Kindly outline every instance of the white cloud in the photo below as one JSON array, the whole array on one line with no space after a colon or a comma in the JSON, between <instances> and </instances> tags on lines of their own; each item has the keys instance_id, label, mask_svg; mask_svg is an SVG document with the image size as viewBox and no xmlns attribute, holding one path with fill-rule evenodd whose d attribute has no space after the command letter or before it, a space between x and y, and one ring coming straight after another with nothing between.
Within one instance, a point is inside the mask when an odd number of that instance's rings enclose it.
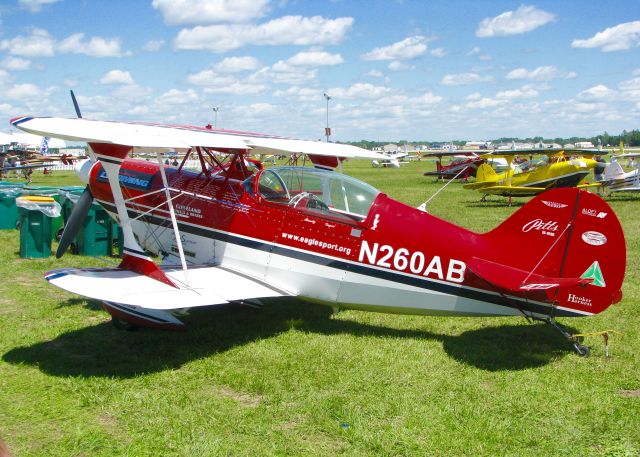
<instances>
[{"instance_id":1,"label":"white cloud","mask_svg":"<svg viewBox=\"0 0 640 457\"><path fill-rule=\"evenodd\" d=\"M1 67L11 71L18 71L27 70L31 68L31 61L23 58L9 56L3 60L0 64Z\"/></svg>"},{"instance_id":2,"label":"white cloud","mask_svg":"<svg viewBox=\"0 0 640 457\"><path fill-rule=\"evenodd\" d=\"M640 78L634 78L620 82L618 86L620 90L628 91L629 90L640 90ZM634 74L636 74L635 71Z\"/></svg>"},{"instance_id":3,"label":"white cloud","mask_svg":"<svg viewBox=\"0 0 640 457\"><path fill-rule=\"evenodd\" d=\"M432 105L437 104L443 101L444 99L442 96L436 95L429 91L411 99L412 102L423 105Z\"/></svg>"},{"instance_id":4,"label":"white cloud","mask_svg":"<svg viewBox=\"0 0 640 457\"><path fill-rule=\"evenodd\" d=\"M153 0L152 4L153 8L159 10L163 16L165 23L170 25L197 24L242 23L264 16L268 10L269 0L211 0L207 1L197 0Z\"/></svg>"},{"instance_id":5,"label":"white cloud","mask_svg":"<svg viewBox=\"0 0 640 457\"><path fill-rule=\"evenodd\" d=\"M120 39L107 39L100 37L92 37L87 41L83 41L84 33L79 33L73 34L58 43L45 29L32 28L29 36L18 36L11 39L7 39L0 41L0 50L6 50L12 55L27 57L50 57L56 54L63 54L67 53L82 54L95 57L114 57L126 55L120 48Z\"/></svg>"},{"instance_id":6,"label":"white cloud","mask_svg":"<svg viewBox=\"0 0 640 457\"><path fill-rule=\"evenodd\" d=\"M165 44L165 40L150 40L143 46L143 50L149 52L156 52L163 48Z\"/></svg>"},{"instance_id":7,"label":"white cloud","mask_svg":"<svg viewBox=\"0 0 640 457\"><path fill-rule=\"evenodd\" d=\"M199 100L198 94L194 90L190 89L184 91L176 89L172 89L159 96L156 100L156 104L164 107L168 106L172 106L190 104L196 104Z\"/></svg>"},{"instance_id":8,"label":"white cloud","mask_svg":"<svg viewBox=\"0 0 640 457\"><path fill-rule=\"evenodd\" d=\"M130 73L126 71L116 69L110 71L103 75L99 82L106 85L130 85L135 83Z\"/></svg>"},{"instance_id":9,"label":"white cloud","mask_svg":"<svg viewBox=\"0 0 640 457\"><path fill-rule=\"evenodd\" d=\"M87 41L83 41L84 33L76 33L62 40L57 46L57 51L61 53L83 54L94 57L119 57L125 55L120 48L120 40L116 38L114 39L107 39L100 37L92 37Z\"/></svg>"},{"instance_id":10,"label":"white cloud","mask_svg":"<svg viewBox=\"0 0 640 457\"><path fill-rule=\"evenodd\" d=\"M427 49L427 39L423 36L417 35L392 44L388 46L376 48L360 57L364 60L374 61L383 60L408 60L416 58L424 54Z\"/></svg>"},{"instance_id":11,"label":"white cloud","mask_svg":"<svg viewBox=\"0 0 640 457\"><path fill-rule=\"evenodd\" d=\"M599 84L583 91L578 94L578 98L582 100L595 100L610 99L616 96L616 92L615 91L602 84Z\"/></svg>"},{"instance_id":12,"label":"white cloud","mask_svg":"<svg viewBox=\"0 0 640 457\"><path fill-rule=\"evenodd\" d=\"M140 86L136 84L124 84L116 87L112 94L116 99L124 100L128 103L138 103L144 101L146 102L147 97L153 93L152 89L145 87Z\"/></svg>"},{"instance_id":13,"label":"white cloud","mask_svg":"<svg viewBox=\"0 0 640 457\"><path fill-rule=\"evenodd\" d=\"M250 56L245 56L243 57L229 57L224 59L216 64L215 63L214 69L219 72L226 73L232 73L255 70L259 68L260 64L259 60L254 57Z\"/></svg>"},{"instance_id":14,"label":"white cloud","mask_svg":"<svg viewBox=\"0 0 640 457\"><path fill-rule=\"evenodd\" d=\"M284 90L278 90L273 94L277 97L284 97L301 101L320 101L323 97L323 91L313 88L304 88L296 86L292 86Z\"/></svg>"},{"instance_id":15,"label":"white cloud","mask_svg":"<svg viewBox=\"0 0 640 457\"><path fill-rule=\"evenodd\" d=\"M174 48L181 50L204 50L219 53L230 51L248 45L299 45L303 46L333 44L337 44L343 40L353 23L353 18L347 17L332 19L328 19L318 16L311 17L293 16L284 16L259 25L224 25L198 26L191 29L182 29L178 34L174 42Z\"/></svg>"},{"instance_id":16,"label":"white cloud","mask_svg":"<svg viewBox=\"0 0 640 457\"><path fill-rule=\"evenodd\" d=\"M614 26L597 33L593 37L586 39L574 39L570 45L574 48L601 48L601 52L610 52L614 51L627 50L631 48L640 46L640 21L633 21Z\"/></svg>"},{"instance_id":17,"label":"white cloud","mask_svg":"<svg viewBox=\"0 0 640 457\"><path fill-rule=\"evenodd\" d=\"M300 85L316 78L317 74L317 69L310 69L303 67L299 67L291 65L285 61L280 60L270 67L264 67L249 77L252 82L258 82L262 83L267 82L272 82L278 84Z\"/></svg>"},{"instance_id":18,"label":"white cloud","mask_svg":"<svg viewBox=\"0 0 640 457\"><path fill-rule=\"evenodd\" d=\"M552 21L555 19L555 15L532 6L528 6L522 5L515 11L507 11L495 17L482 20L476 31L476 37L485 37L506 36L527 33Z\"/></svg>"},{"instance_id":19,"label":"white cloud","mask_svg":"<svg viewBox=\"0 0 640 457\"><path fill-rule=\"evenodd\" d=\"M36 13L41 11L45 5L54 4L61 0L19 0L19 5L33 13Z\"/></svg>"},{"instance_id":20,"label":"white cloud","mask_svg":"<svg viewBox=\"0 0 640 457\"><path fill-rule=\"evenodd\" d=\"M260 81L251 80L241 81L229 73L221 74L210 68L187 76L187 82L194 85L203 86L206 93L221 94L231 94L246 95L262 93L266 90L266 86ZM222 69L226 68L228 64L223 64Z\"/></svg>"},{"instance_id":21,"label":"white cloud","mask_svg":"<svg viewBox=\"0 0 640 457\"><path fill-rule=\"evenodd\" d=\"M470 109L477 109L492 108L500 105L504 103L504 101L484 97L478 100L468 102L465 106Z\"/></svg>"},{"instance_id":22,"label":"white cloud","mask_svg":"<svg viewBox=\"0 0 640 457\"><path fill-rule=\"evenodd\" d=\"M493 77L489 75L481 75L477 73L469 72L468 73L454 74L449 74L444 76L441 81L441 84L446 85L452 86L461 85L467 85L488 82L493 81Z\"/></svg>"},{"instance_id":23,"label":"white cloud","mask_svg":"<svg viewBox=\"0 0 640 457\"><path fill-rule=\"evenodd\" d=\"M194 74L187 75L187 81L188 83L200 86L216 86L227 85L232 84L237 81L234 77L226 75L219 75L215 70L211 69L206 69Z\"/></svg>"},{"instance_id":24,"label":"white cloud","mask_svg":"<svg viewBox=\"0 0 640 457\"><path fill-rule=\"evenodd\" d=\"M500 91L496 94L496 98L501 99L509 99L530 98L534 98L539 95L539 91L531 85L525 85L519 88L511 90Z\"/></svg>"},{"instance_id":25,"label":"white cloud","mask_svg":"<svg viewBox=\"0 0 640 457\"><path fill-rule=\"evenodd\" d=\"M255 116L259 116L272 115L278 113L278 108L272 104L266 103L255 103L247 106L245 112L248 112Z\"/></svg>"},{"instance_id":26,"label":"white cloud","mask_svg":"<svg viewBox=\"0 0 640 457\"><path fill-rule=\"evenodd\" d=\"M0 84L5 84L9 82L13 79L12 75L10 73L3 69L0 69Z\"/></svg>"},{"instance_id":27,"label":"white cloud","mask_svg":"<svg viewBox=\"0 0 640 457\"><path fill-rule=\"evenodd\" d=\"M622 99L629 100L640 101L640 77L636 77L629 80L622 81L617 85L622 94ZM638 74L635 71L634 74Z\"/></svg>"},{"instance_id":28,"label":"white cloud","mask_svg":"<svg viewBox=\"0 0 640 457\"><path fill-rule=\"evenodd\" d=\"M437 48L430 50L430 52L429 52L431 56L439 58L445 57L447 54L447 52L443 49L445 48Z\"/></svg>"},{"instance_id":29,"label":"white cloud","mask_svg":"<svg viewBox=\"0 0 640 457\"><path fill-rule=\"evenodd\" d=\"M554 66L541 66L532 70L528 70L524 68L518 68L511 71L506 75L506 79L527 79L539 81L548 81L554 79L569 79L574 78L577 76L575 72L565 72L561 71Z\"/></svg>"},{"instance_id":30,"label":"white cloud","mask_svg":"<svg viewBox=\"0 0 640 457\"><path fill-rule=\"evenodd\" d=\"M478 100L482 98L482 96L480 92L475 92L471 94L470 94L465 98L468 100Z\"/></svg>"},{"instance_id":31,"label":"white cloud","mask_svg":"<svg viewBox=\"0 0 640 457\"><path fill-rule=\"evenodd\" d=\"M244 95L242 96L259 94L266 91L267 87L262 84L242 82L240 81L235 81L229 84L217 86L210 86L205 88L203 92L210 94L227 94Z\"/></svg>"},{"instance_id":32,"label":"white cloud","mask_svg":"<svg viewBox=\"0 0 640 457\"><path fill-rule=\"evenodd\" d=\"M576 102L571 105L572 109L580 113L585 113L592 114L596 112L600 111L606 108L606 105L599 103L590 103Z\"/></svg>"},{"instance_id":33,"label":"white cloud","mask_svg":"<svg viewBox=\"0 0 640 457\"><path fill-rule=\"evenodd\" d=\"M373 69L369 71L368 76L379 78L380 78L384 77L384 73L381 72L381 71L374 69Z\"/></svg>"},{"instance_id":34,"label":"white cloud","mask_svg":"<svg viewBox=\"0 0 640 457\"><path fill-rule=\"evenodd\" d=\"M18 36L14 38L0 41L0 49L8 51L10 55L15 55L27 57L49 57L55 55L55 41L45 29L32 28L29 36Z\"/></svg>"},{"instance_id":35,"label":"white cloud","mask_svg":"<svg viewBox=\"0 0 640 457\"><path fill-rule=\"evenodd\" d=\"M328 66L334 66L343 63L344 60L340 54L332 54L322 51L303 51L287 59L287 63L294 66L305 66L309 67Z\"/></svg>"},{"instance_id":36,"label":"white cloud","mask_svg":"<svg viewBox=\"0 0 640 457\"><path fill-rule=\"evenodd\" d=\"M333 88L328 91L329 95L334 98L345 99L375 99L389 93L392 90L383 86L378 86L368 83L356 83L347 88Z\"/></svg>"},{"instance_id":37,"label":"white cloud","mask_svg":"<svg viewBox=\"0 0 640 457\"><path fill-rule=\"evenodd\" d=\"M394 71L403 71L410 70L415 68L416 67L405 62L397 60L390 62L388 66L388 69Z\"/></svg>"},{"instance_id":38,"label":"white cloud","mask_svg":"<svg viewBox=\"0 0 640 457\"><path fill-rule=\"evenodd\" d=\"M37 86L33 84L29 83L23 84L16 84L9 88L4 92L4 97L8 99L18 100L29 99L38 99L44 96L45 92Z\"/></svg>"}]
</instances>

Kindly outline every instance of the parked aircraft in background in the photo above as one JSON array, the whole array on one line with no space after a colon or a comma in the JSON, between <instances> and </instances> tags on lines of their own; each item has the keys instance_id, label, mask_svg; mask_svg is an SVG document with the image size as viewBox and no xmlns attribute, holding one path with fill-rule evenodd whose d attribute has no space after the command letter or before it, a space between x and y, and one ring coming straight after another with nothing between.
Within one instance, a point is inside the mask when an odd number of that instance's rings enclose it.
<instances>
[{"instance_id":1,"label":"parked aircraft in background","mask_svg":"<svg viewBox=\"0 0 640 457\"><path fill-rule=\"evenodd\" d=\"M529 150L520 150L500 151L492 154L492 156L505 158L509 165L506 171L502 173L496 173L488 164L483 164L478 167L475 182L464 184L464 188L478 191L485 195L520 196L530 196L539 194L550 188L586 186L581 183L592 170L596 167L597 163L592 156L603 153L595 150L559 149L531 149ZM530 156L530 160L515 164L513 160L517 157Z\"/></svg>"},{"instance_id":2,"label":"parked aircraft in background","mask_svg":"<svg viewBox=\"0 0 640 457\"><path fill-rule=\"evenodd\" d=\"M604 171L601 183L603 187L611 192L636 192L640 191L640 161L640 152L636 153L627 153L612 157L611 162L606 167ZM632 171L625 172L620 162L624 159L628 160L630 166L635 167Z\"/></svg>"}]
</instances>

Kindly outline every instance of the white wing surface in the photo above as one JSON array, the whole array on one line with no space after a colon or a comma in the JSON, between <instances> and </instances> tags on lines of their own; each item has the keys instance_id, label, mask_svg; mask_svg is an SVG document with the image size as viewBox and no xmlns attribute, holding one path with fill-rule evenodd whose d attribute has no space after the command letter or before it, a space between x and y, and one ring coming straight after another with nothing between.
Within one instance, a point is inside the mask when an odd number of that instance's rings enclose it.
<instances>
[{"instance_id":1,"label":"white wing surface","mask_svg":"<svg viewBox=\"0 0 640 457\"><path fill-rule=\"evenodd\" d=\"M163 268L164 273L175 283L182 286L178 289L146 276L125 269L62 269L48 272L45 277L51 284L73 293L97 300L111 302L150 309L166 310L216 305L245 299L290 296L289 292L275 288L257 279L220 267L195 267L188 270L189 285L187 288L183 269Z\"/></svg>"},{"instance_id":2,"label":"white wing surface","mask_svg":"<svg viewBox=\"0 0 640 457\"><path fill-rule=\"evenodd\" d=\"M386 159L384 155L353 146L334 143L283 138L270 135L242 132L208 129L196 127L126 122L100 121L81 118L29 117L21 117L10 120L14 126L29 133L72 141L115 144L143 148L183 149L197 146L233 150L251 150L255 153L284 154L302 153L336 157L378 159Z\"/></svg>"}]
</instances>

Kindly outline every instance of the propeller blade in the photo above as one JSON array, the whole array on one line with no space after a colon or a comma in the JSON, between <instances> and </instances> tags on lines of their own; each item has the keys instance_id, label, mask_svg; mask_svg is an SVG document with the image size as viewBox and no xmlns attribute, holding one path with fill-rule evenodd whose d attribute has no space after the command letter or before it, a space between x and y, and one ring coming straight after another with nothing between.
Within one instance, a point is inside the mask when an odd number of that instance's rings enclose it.
<instances>
[{"instance_id":1,"label":"propeller blade","mask_svg":"<svg viewBox=\"0 0 640 457\"><path fill-rule=\"evenodd\" d=\"M93 197L87 184L87 186L78 201L74 206L73 210L66 224L56 252L56 258L61 258L80 230L93 202Z\"/></svg>"},{"instance_id":2,"label":"propeller blade","mask_svg":"<svg viewBox=\"0 0 640 457\"><path fill-rule=\"evenodd\" d=\"M82 118L81 112L73 90L70 90L70 93L75 110L76 114L78 118Z\"/></svg>"}]
</instances>

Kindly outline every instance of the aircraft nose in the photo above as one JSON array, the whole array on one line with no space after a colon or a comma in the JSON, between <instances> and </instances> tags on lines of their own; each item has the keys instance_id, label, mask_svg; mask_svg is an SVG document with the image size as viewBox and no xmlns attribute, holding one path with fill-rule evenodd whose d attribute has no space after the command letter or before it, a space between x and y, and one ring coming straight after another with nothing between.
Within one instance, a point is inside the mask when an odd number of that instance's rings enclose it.
<instances>
[{"instance_id":1,"label":"aircraft nose","mask_svg":"<svg viewBox=\"0 0 640 457\"><path fill-rule=\"evenodd\" d=\"M95 162L90 159L86 159L77 163L75 167L75 171L78 176L84 183L88 184L89 180L90 172L92 167Z\"/></svg>"}]
</instances>

